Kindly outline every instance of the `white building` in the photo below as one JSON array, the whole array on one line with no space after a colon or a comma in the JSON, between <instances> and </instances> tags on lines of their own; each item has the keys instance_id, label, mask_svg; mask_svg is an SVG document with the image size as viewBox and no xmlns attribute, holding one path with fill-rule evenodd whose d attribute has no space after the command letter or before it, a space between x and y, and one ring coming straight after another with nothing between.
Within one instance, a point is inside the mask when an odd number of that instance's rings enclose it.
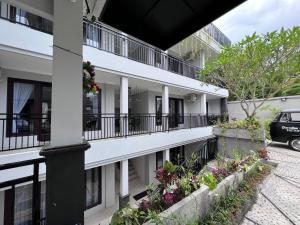
<instances>
[{"instance_id":1,"label":"white building","mask_svg":"<svg viewBox=\"0 0 300 225\"><path fill-rule=\"evenodd\" d=\"M85 154L86 184L86 201L85 224L96 224L108 217L118 208L119 196L125 199L128 195L130 201L134 202L140 198L136 195L144 192L147 185L155 182L154 171L166 160L177 162L177 157L186 158L193 152L199 151L202 144L212 137L212 127L207 119L210 114L221 115L223 110L221 105L228 96L228 91L209 84L204 84L197 80L197 71L204 66L205 61L217 54L221 50L222 44L228 44L226 37L212 25L213 33L208 28L200 31L165 52L105 25L84 20L83 59L95 65L97 82L102 90L97 94L84 94L83 99L83 136L92 146ZM41 149L50 139L52 65L53 47L52 22L1 1L0 38L0 164L3 164L41 158L39 154ZM0 186L0 224L27 224L32 215L32 184L28 182L18 182L8 187ZM0 171L0 183L28 176L32 173L32 165L12 170ZM45 197L45 166L42 162L39 168L39 177L41 193L39 198L41 206L40 219L44 217ZM69 108L74 102L64 102L60 107ZM65 87L65 92L73 92L71 84Z\"/></svg>"}]
</instances>

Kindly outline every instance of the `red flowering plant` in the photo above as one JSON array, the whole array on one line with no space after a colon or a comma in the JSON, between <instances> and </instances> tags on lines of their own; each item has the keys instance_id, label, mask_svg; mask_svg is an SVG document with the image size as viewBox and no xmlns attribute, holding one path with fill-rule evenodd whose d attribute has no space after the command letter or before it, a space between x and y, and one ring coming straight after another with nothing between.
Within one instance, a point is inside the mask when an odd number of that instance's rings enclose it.
<instances>
[{"instance_id":1,"label":"red flowering plant","mask_svg":"<svg viewBox=\"0 0 300 225\"><path fill-rule=\"evenodd\" d=\"M215 168L211 171L214 177L217 181L217 183L221 182L223 179L229 175L227 169L223 167L219 168Z\"/></svg>"},{"instance_id":2,"label":"red flowering plant","mask_svg":"<svg viewBox=\"0 0 300 225\"><path fill-rule=\"evenodd\" d=\"M163 167L162 167L156 171L156 176L155 178L164 186L162 187L166 187L174 181L177 177L176 172L176 167L178 166L173 165L172 162L166 161Z\"/></svg>"},{"instance_id":3,"label":"red flowering plant","mask_svg":"<svg viewBox=\"0 0 300 225\"><path fill-rule=\"evenodd\" d=\"M95 75L96 75L95 71L95 67L88 61L87 62L83 62L83 89L84 93L91 93L95 94L99 92L100 91L100 87L99 86L95 81Z\"/></svg>"},{"instance_id":4,"label":"red flowering plant","mask_svg":"<svg viewBox=\"0 0 300 225\"><path fill-rule=\"evenodd\" d=\"M262 149L258 150L258 154L260 158L267 160L270 159L268 155L268 152L266 148L260 148Z\"/></svg>"}]
</instances>

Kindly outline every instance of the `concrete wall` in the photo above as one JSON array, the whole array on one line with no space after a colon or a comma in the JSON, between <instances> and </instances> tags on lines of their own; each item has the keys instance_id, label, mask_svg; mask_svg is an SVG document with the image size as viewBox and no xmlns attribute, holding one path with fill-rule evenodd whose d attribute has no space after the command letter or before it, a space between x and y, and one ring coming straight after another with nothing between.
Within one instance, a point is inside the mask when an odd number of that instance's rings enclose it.
<instances>
[{"instance_id":1,"label":"concrete wall","mask_svg":"<svg viewBox=\"0 0 300 225\"><path fill-rule=\"evenodd\" d=\"M298 96L292 96L280 97L272 98L268 100L264 103L264 106L269 105L278 108L282 110L287 109L291 109L300 108L300 95L296 95ZM241 119L246 118L246 115L242 109L240 105L240 102L236 101L230 101L232 102L228 102L228 107L229 115L230 119ZM272 113L268 111L264 111L258 110L257 112L257 116L262 120L272 117ZM262 101L259 99L256 101L258 105Z\"/></svg>"}]
</instances>

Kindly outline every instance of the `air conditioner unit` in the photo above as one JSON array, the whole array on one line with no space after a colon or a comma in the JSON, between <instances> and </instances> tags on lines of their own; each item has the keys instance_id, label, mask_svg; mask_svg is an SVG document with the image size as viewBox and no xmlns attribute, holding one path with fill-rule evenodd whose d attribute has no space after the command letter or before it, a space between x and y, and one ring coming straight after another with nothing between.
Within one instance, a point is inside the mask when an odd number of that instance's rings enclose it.
<instances>
[{"instance_id":1,"label":"air conditioner unit","mask_svg":"<svg viewBox=\"0 0 300 225\"><path fill-rule=\"evenodd\" d=\"M187 101L189 102L193 102L197 101L197 95L195 94L189 94L187 97Z\"/></svg>"}]
</instances>

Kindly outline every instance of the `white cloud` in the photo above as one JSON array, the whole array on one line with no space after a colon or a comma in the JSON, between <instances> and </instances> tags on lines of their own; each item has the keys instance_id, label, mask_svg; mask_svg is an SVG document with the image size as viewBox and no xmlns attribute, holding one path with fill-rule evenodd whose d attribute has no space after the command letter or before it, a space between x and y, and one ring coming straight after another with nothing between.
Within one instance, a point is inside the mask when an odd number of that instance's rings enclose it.
<instances>
[{"instance_id":1,"label":"white cloud","mask_svg":"<svg viewBox=\"0 0 300 225\"><path fill-rule=\"evenodd\" d=\"M247 35L251 35L252 33L256 32L260 34L265 33L279 29L282 27L289 28L293 26L300 26L300 0L249 0L244 3L229 12L213 22L223 33L230 38L233 43L239 41Z\"/></svg>"}]
</instances>

